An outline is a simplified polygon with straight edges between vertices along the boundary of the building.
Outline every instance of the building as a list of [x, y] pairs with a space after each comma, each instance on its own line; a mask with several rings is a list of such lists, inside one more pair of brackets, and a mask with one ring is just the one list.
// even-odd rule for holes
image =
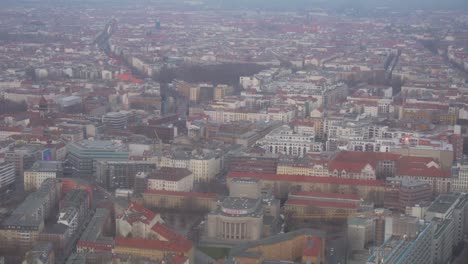
[[456, 192], [468, 192], [468, 158], [467, 160], [466, 158], [461, 160], [456, 164], [452, 170], [452, 171], [454, 178], [452, 181], [452, 190]]
[[194, 263], [194, 251], [192, 242], [185, 237], [173, 231], [164, 225], [160, 216], [145, 208], [140, 205], [132, 203], [122, 215], [117, 218], [116, 226], [117, 228], [117, 236], [115, 240], [115, 247], [112, 253], [119, 254], [126, 254], [148, 258], [152, 260], [161, 260], [168, 254], [182, 255], [188, 258], [190, 263]]
[[314, 131], [305, 131], [297, 132], [292, 129], [288, 126], [283, 126], [273, 130], [262, 139], [258, 140], [257, 143], [269, 153], [278, 154], [283, 154], [302, 157], [308, 153], [313, 152], [318, 152], [322, 151], [321, 143], [315, 143], [315, 138]]
[[234, 242], [258, 240], [262, 237], [263, 223], [263, 210], [260, 199], [229, 197], [223, 201], [221, 206], [216, 210], [209, 213], [207, 223], [207, 235], [208, 239], [217, 240], [225, 242]]
[[388, 215], [384, 217], [385, 228], [384, 231], [384, 241], [394, 236], [402, 237], [404, 236], [411, 239], [416, 238], [420, 230], [420, 220], [416, 217], [401, 215]]
[[430, 184], [432, 189], [433, 194], [438, 195], [436, 194], [446, 193], [451, 191], [451, 183], [452, 179], [451, 175], [451, 171], [445, 170], [440, 166], [438, 162], [431, 158], [419, 157], [405, 157], [398, 160], [395, 174], [395, 178], [407, 180], [412, 181], [423, 181]]
[[322, 218], [331, 217], [334, 215], [351, 215], [360, 210], [361, 204], [361, 200], [358, 195], [350, 194], [343, 194], [319, 192], [296, 191], [289, 194], [287, 200], [284, 205], [284, 209], [286, 213], [291, 215], [295, 219], [294, 221], [303, 217], [311, 216], [324, 217]]
[[56, 254], [56, 259], [63, 258], [64, 256], [68, 256], [68, 252], [71, 248], [69, 247], [70, 237], [70, 231], [69, 227], [63, 224], [54, 224], [52, 225], [46, 225], [43, 231], [39, 235], [39, 241], [44, 242], [48, 242], [52, 243], [54, 251]]
[[207, 149], [196, 149], [191, 151], [176, 151], [167, 156], [162, 157], [155, 160], [159, 167], [185, 168], [192, 172], [195, 182], [208, 182], [214, 179], [214, 178], [221, 170], [221, 159], [218, 154], [211, 150]]
[[191, 242], [187, 240], [182, 241], [182, 240], [167, 241], [161, 240], [153, 240], [138, 238], [129, 238], [117, 237], [115, 241], [115, 245], [113, 253], [117, 254], [128, 255], [133, 255], [148, 258], [152, 261], [160, 260], [164, 258], [167, 254], [171, 254], [182, 255], [189, 258], [189, 263], [194, 263], [194, 251], [193, 246]]
[[182, 192], [175, 191], [156, 190], [147, 190], [142, 194], [144, 206], [150, 208], [158, 208], [173, 209], [189, 211], [209, 211], [214, 209], [217, 207], [218, 199], [215, 193]]
[[85, 177], [89, 178], [95, 176], [96, 172], [97, 162], [102, 160], [115, 161], [124, 161], [128, 160], [129, 153], [127, 148], [123, 145], [112, 141], [96, 141], [84, 140], [77, 142], [72, 142], [67, 145], [68, 157], [68, 162], [72, 167], [74, 176]]
[[401, 212], [405, 212], [407, 207], [412, 207], [423, 202], [429, 201], [433, 198], [432, 188], [431, 184], [425, 181], [402, 179], [392, 177], [386, 178], [386, 185], [384, 205], [385, 209], [397, 210]]
[[390, 147], [390, 152], [393, 153], [402, 155], [406, 157], [418, 157], [431, 158], [438, 161], [440, 165], [443, 170], [448, 170], [452, 167], [454, 160], [454, 152], [452, 144], [440, 141], [434, 142], [427, 142], [427, 140], [419, 139], [416, 143], [412, 143], [411, 138], [409, 144], [402, 144], [395, 146]]
[[257, 263], [274, 263], [295, 262], [299, 260], [299, 263], [321, 264], [325, 262], [326, 235], [323, 231], [311, 229], [300, 229], [295, 231], [272, 236], [262, 239], [238, 244], [231, 249], [229, 259], [234, 263], [250, 264]]
[[25, 191], [36, 190], [41, 185], [43, 181], [49, 178], [62, 178], [63, 174], [62, 162], [54, 161], [36, 161], [30, 169], [24, 171], [24, 187]]
[[372, 219], [366, 218], [348, 218], [348, 225], [347, 230], [348, 238], [348, 242], [352, 250], [362, 250], [368, 247], [371, 243], [373, 241], [375, 229], [374, 222]]
[[193, 175], [189, 170], [182, 168], [178, 168], [162, 167], [146, 175], [147, 181], [147, 190], [160, 190], [177, 191], [188, 192], [192, 190], [194, 181]]
[[394, 264], [398, 263], [405, 264], [423, 264], [434, 263], [432, 256], [429, 252], [432, 246], [433, 228], [434, 230], [432, 223], [422, 223], [419, 228], [419, 232], [416, 238], [412, 239], [408, 239], [407, 237], [393, 236], [385, 241], [385, 243], [379, 247], [373, 250], [372, 254], [365, 263], [370, 264], [380, 263], [385, 264]]
[[101, 252], [108, 253], [112, 252], [114, 245], [114, 240], [111, 236], [106, 236], [110, 231], [111, 220], [110, 215], [110, 210], [105, 208], [97, 208], [94, 214], [83, 233], [81, 235], [76, 246], [77, 253], [91, 252], [95, 252], [99, 253]]
[[6, 190], [8, 188], [15, 183], [15, 167], [14, 163], [8, 162], [1, 162], [0, 165], [0, 191]]
[[112, 191], [116, 189], [133, 189], [135, 185], [135, 177], [139, 172], [143, 172], [147, 173], [153, 171], [157, 168], [156, 164], [154, 162], [146, 161], [135, 161], [131, 160], [127, 161], [119, 161], [99, 160], [96, 165], [97, 165], [96, 171], [97, 177], [97, 181], [104, 184], [107, 188], [107, 189]]
[[91, 201], [87, 191], [79, 189], [74, 189], [66, 193], [65, 197], [60, 201], [59, 206], [59, 217], [57, 223], [62, 224], [68, 226], [72, 235], [77, 231], [78, 227], [82, 225], [89, 214], [89, 210]]
[[159, 214], [156, 214], [140, 205], [135, 203], [131, 203], [129, 207], [123, 212], [123, 214], [116, 217], [116, 232], [117, 236], [122, 237], [128, 237], [141, 238], [149, 239], [152, 235], [152, 230], [153, 226], [159, 223], [164, 223]]
[[10, 162], [15, 164], [16, 182], [22, 183], [24, 170], [29, 169], [33, 165], [36, 160], [42, 159], [42, 154], [36, 147], [28, 146], [23, 146], [19, 147], [13, 147], [9, 149], [9, 150], [5, 152], [5, 162]]
[[126, 129], [127, 125], [128, 114], [127, 113], [119, 112], [110, 112], [103, 115], [102, 119], [102, 123], [109, 127], [113, 129], [121, 130]]
[[228, 181], [229, 181], [235, 178], [243, 178], [256, 179], [260, 180], [262, 188], [267, 188], [272, 189], [276, 198], [281, 199], [286, 199], [291, 190], [297, 190], [317, 192], [325, 192], [349, 194], [356, 194], [366, 200], [379, 204], [383, 204], [385, 188], [385, 182], [378, 180], [349, 179], [336, 177], [313, 177], [301, 175], [286, 175], [259, 173], [252, 173], [231, 171], [228, 175]]
[[320, 156], [317, 158], [310, 158], [310, 156], [305, 157], [301, 158], [288, 158], [283, 156], [278, 163], [277, 170], [277, 174], [286, 175], [299, 175], [319, 177], [326, 177], [330, 176], [328, 166], [329, 161], [327, 156]]
[[7, 250], [16, 249], [22, 251], [26, 251], [32, 248], [37, 242], [40, 234], [44, 228], [44, 221], [50, 217], [56, 205], [57, 196], [56, 183], [55, 179], [48, 179], [43, 182], [41, 186], [37, 191], [30, 194], [26, 198], [0, 225], [0, 238], [1, 240], [0, 247]]
[[27, 252], [22, 263], [23, 264], [55, 264], [55, 254], [54, 249], [52, 243], [42, 242], [41, 243], [37, 243], [32, 249]]
[[241, 155], [230, 157], [228, 166], [230, 171], [259, 172], [276, 174], [277, 170], [278, 158], [274, 157], [268, 157], [257, 155], [259, 156], [250, 155], [252, 156]]
[[461, 243], [468, 232], [468, 198], [466, 194], [456, 193], [440, 194], [426, 211], [425, 219], [428, 221], [432, 221], [434, 225], [434, 235], [432, 241], [432, 257], [434, 261], [433, 263], [446, 263], [452, 258], [452, 250]]
[[222, 203], [214, 210], [211, 211], [208, 215], [205, 228], [206, 232], [206, 236], [204, 240], [216, 243], [234, 244], [245, 241], [256, 240], [262, 237], [266, 237], [278, 231], [280, 204], [279, 200], [274, 199], [271, 189], [261, 188], [261, 184], [259, 180], [255, 179], [240, 178], [231, 181], [228, 185], [230, 196], [224, 199]]

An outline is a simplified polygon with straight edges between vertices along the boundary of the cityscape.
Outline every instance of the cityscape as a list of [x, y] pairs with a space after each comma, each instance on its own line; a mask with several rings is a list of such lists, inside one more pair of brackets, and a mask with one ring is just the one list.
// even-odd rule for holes
[[468, 2], [461, 0], [358, 0], [237, 0], [3, 0], [0, 6], [0, 264], [344, 264], [468, 264]]

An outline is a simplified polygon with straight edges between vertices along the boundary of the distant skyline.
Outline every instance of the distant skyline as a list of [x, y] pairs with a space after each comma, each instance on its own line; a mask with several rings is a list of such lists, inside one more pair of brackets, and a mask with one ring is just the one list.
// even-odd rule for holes
[[248, 8], [257, 8], [269, 10], [294, 10], [308, 8], [319, 8], [326, 7], [338, 9], [355, 8], [361, 9], [381, 7], [387, 7], [395, 9], [409, 10], [426, 9], [447, 9], [468, 10], [468, 0], [14, 0], [6, 0], [3, 2], [18, 3], [77, 3], [75, 4], [92, 2], [97, 3], [145, 3], [149, 4], [166, 3], [170, 3], [176, 5], [177, 2], [182, 3], [187, 6], [191, 3], [201, 3], [202, 6], [207, 4], [214, 7], [223, 8], [233, 8], [237, 9]]

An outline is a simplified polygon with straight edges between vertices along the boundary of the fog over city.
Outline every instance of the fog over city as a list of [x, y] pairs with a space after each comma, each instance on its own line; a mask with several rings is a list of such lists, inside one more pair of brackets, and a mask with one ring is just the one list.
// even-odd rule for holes
[[0, 264], [135, 264], [297, 264], [467, 264], [468, 251], [468, 0], [2, 0], [0, 11]]

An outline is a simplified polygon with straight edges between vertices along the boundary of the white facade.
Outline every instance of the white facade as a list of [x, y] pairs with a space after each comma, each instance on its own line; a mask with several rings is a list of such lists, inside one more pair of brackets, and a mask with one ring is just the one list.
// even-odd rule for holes
[[184, 177], [179, 180], [157, 179], [148, 179], [148, 183], [147, 188], [150, 190], [158, 190], [177, 191], [188, 192], [192, 190], [194, 181], [193, 174], [191, 174], [185, 177]]
[[204, 159], [191, 159], [190, 161], [190, 165], [188, 169], [192, 172], [194, 176], [194, 180], [198, 182], [203, 181], [209, 181], [213, 179], [220, 172], [221, 168], [220, 160], [214, 157], [210, 158]]
[[454, 178], [452, 182], [452, 185], [453, 191], [458, 192], [463, 192], [468, 193], [468, 165], [464, 165], [458, 165], [457, 169], [458, 173], [459, 174], [454, 176], [458, 176], [458, 178]]
[[312, 130], [308, 131], [303, 131], [296, 133], [290, 128], [287, 126], [283, 126], [274, 130], [267, 135], [262, 139], [258, 140], [257, 143], [263, 147], [267, 152], [277, 154], [283, 154], [297, 156], [303, 156], [311, 152], [321, 152], [320, 145], [315, 144], [314, 133]]
[[34, 190], [38, 189], [41, 185], [43, 181], [49, 178], [56, 178], [57, 174], [56, 172], [52, 172], [32, 171], [25, 171], [24, 174], [24, 187], [25, 191]]

